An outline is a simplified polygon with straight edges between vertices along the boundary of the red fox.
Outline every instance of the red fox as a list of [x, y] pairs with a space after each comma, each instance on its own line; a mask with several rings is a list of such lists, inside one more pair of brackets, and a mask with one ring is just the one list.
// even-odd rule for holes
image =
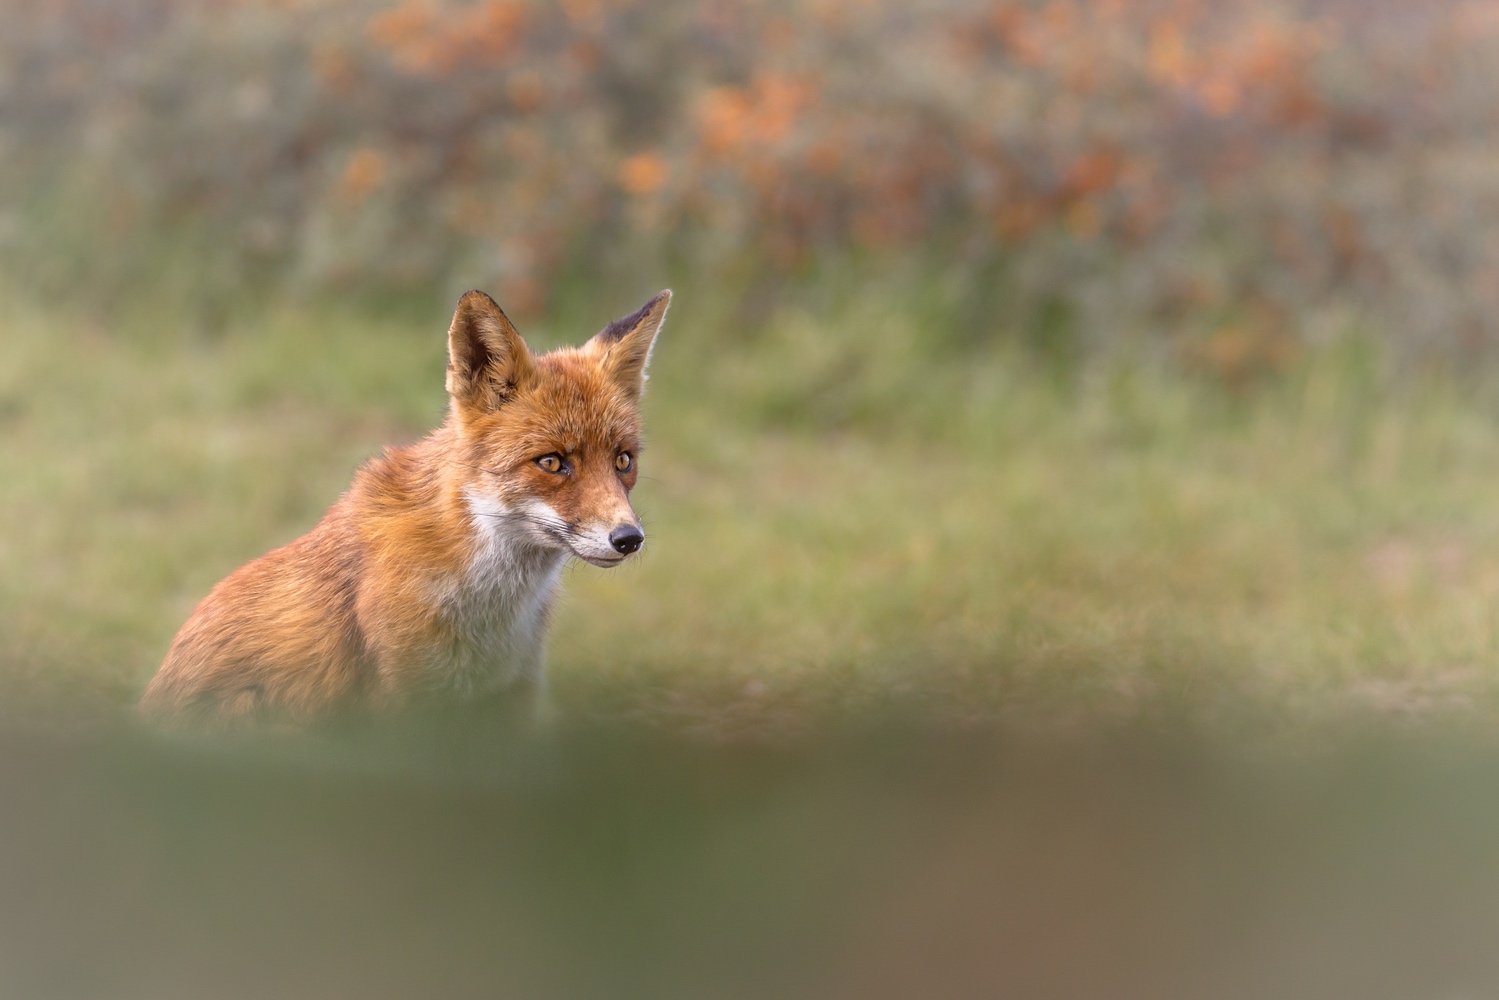
[[470, 290], [457, 305], [448, 336], [448, 417], [430, 436], [408, 447], [388, 449], [358, 470], [351, 486], [308, 534], [243, 566], [218, 584], [191, 614], [142, 698], [140, 710], [155, 717], [224, 722], [262, 716], [309, 722], [346, 706], [382, 709], [428, 695], [474, 698], [515, 689], [543, 693], [545, 633], [562, 566], [570, 555], [600, 567], [617, 566], [641, 548], [645, 537], [628, 497], [638, 478], [641, 398], [651, 351], [672, 296], [663, 290], [632, 315], [610, 324], [582, 346], [533, 355], [498, 305], [484, 293]]

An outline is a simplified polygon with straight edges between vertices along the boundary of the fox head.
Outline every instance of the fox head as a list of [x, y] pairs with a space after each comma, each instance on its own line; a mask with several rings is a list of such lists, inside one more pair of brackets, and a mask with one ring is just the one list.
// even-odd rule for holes
[[485, 293], [470, 290], [458, 303], [449, 332], [448, 388], [451, 418], [461, 443], [462, 465], [475, 472], [463, 489], [471, 513], [508, 539], [568, 552], [596, 566], [615, 566], [641, 548], [645, 537], [628, 497], [637, 480], [640, 445], [640, 406], [650, 354], [672, 296], [664, 290], [631, 315], [611, 323], [582, 346], [533, 355], [499, 306]]

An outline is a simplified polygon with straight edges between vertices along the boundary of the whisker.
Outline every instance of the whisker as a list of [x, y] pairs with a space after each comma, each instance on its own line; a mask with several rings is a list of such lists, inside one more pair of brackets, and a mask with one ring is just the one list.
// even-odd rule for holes
[[530, 524], [543, 530], [561, 535], [582, 538], [584, 533], [562, 522], [554, 522], [523, 512], [496, 512], [474, 511], [473, 516], [490, 518], [501, 520], [519, 521]]

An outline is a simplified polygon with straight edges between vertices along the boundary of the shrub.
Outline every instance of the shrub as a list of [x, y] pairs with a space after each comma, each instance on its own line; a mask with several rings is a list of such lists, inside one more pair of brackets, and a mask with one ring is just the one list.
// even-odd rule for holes
[[803, 281], [831, 261], [912, 261], [948, 276], [971, 338], [1023, 329], [1104, 345], [1145, 340], [1233, 379], [1286, 364], [1302, 340], [1353, 324], [1390, 334], [1413, 353], [1482, 354], [1499, 332], [1499, 176], [1493, 171], [1499, 20], [1491, 5], [1163, 0], [940, 0], [916, 6], [891, 0], [714, 1], [336, 0], [9, 0], [3, 49], [3, 168], [12, 206], [0, 229], [12, 262], [60, 280], [89, 272], [106, 285], [163, 280], [140, 270], [173, 266], [136, 248], [175, 240], [187, 282], [226, 288], [262, 277], [312, 288], [496, 286], [519, 314], [546, 309], [560, 275], [609, 273], [645, 263], [744, 288]]

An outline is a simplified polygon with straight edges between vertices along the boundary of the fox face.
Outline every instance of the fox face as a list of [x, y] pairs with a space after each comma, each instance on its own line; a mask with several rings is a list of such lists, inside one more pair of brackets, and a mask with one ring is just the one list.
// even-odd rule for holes
[[661, 292], [635, 313], [610, 325], [582, 346], [533, 356], [509, 320], [489, 296], [475, 290], [461, 298], [450, 329], [447, 383], [453, 417], [462, 441], [460, 462], [473, 472], [463, 487], [465, 501], [478, 526], [505, 544], [564, 551], [599, 567], [615, 567], [641, 548], [645, 536], [628, 497], [637, 480], [640, 445], [639, 407], [651, 350], [671, 299], [670, 291]]

